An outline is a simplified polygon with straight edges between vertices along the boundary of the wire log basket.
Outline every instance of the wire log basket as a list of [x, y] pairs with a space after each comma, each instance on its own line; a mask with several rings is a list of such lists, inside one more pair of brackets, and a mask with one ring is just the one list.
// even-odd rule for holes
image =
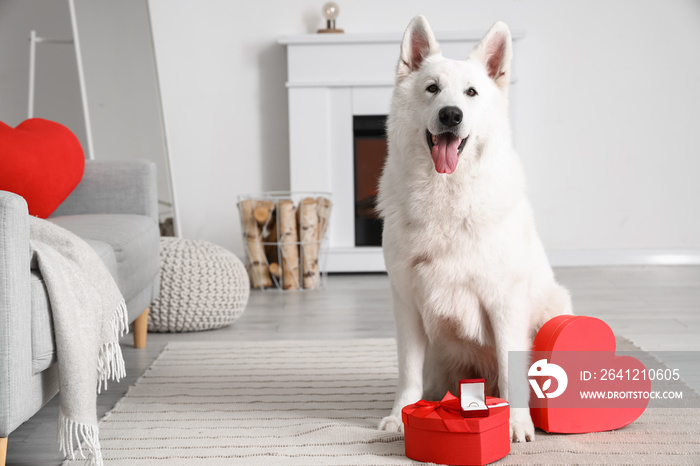
[[244, 245], [247, 261], [246, 265], [252, 289], [305, 290], [324, 288], [327, 277], [326, 266], [327, 248], [326, 236], [332, 205], [330, 192], [266, 192], [239, 196], [238, 202]]

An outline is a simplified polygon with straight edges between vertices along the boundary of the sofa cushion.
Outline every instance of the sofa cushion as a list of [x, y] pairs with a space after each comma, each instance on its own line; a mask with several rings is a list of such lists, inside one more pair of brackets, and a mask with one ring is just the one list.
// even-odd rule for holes
[[[36, 374], [48, 368], [55, 360], [55, 343], [52, 318], [47, 290], [43, 278], [38, 270], [31, 270], [30, 286], [31, 290], [31, 315], [32, 373]], [[110, 245], [101, 241], [85, 240], [98, 255], [114, 278], [117, 274], [117, 265], [114, 251]]]
[[86, 239], [100, 241], [108, 244], [113, 248], [116, 261], [116, 281], [123, 296], [127, 302], [143, 290], [146, 285], [152, 282], [154, 278], [159, 272], [159, 229], [155, 220], [149, 217], [137, 215], [82, 215], [53, 217], [49, 220]]

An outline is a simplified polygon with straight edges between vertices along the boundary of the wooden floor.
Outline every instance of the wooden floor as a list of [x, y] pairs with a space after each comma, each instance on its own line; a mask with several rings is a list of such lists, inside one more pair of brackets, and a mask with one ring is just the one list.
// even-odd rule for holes
[[[266, 340], [329, 339], [391, 337], [395, 335], [387, 276], [382, 274], [365, 275], [330, 275], [325, 290], [303, 292], [253, 291], [245, 314], [234, 324], [221, 330], [183, 334], [149, 334], [147, 349], [139, 350], [133, 349], [131, 335], [126, 336], [122, 344], [128, 375], [120, 384], [110, 384], [109, 389], [98, 397], [98, 417], [108, 411], [158, 355], [168, 341], [205, 340]], [[700, 266], [652, 267], [561, 268], [555, 271], [559, 281], [571, 291], [576, 314], [594, 316], [604, 319], [618, 335], [626, 337], [647, 351], [700, 351]], [[56, 432], [58, 399], [54, 398], [45, 408], [10, 435], [8, 444], [7, 465], [46, 466], [61, 465], [62, 459], [57, 449]], [[659, 353], [659, 357], [673, 367], [679, 367], [687, 382], [698, 389], [700, 385], [698, 354]]]

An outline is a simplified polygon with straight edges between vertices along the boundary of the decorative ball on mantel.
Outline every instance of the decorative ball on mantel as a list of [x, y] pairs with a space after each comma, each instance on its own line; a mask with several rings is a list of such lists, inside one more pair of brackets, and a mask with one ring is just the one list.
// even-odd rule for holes
[[233, 253], [220, 246], [205, 241], [168, 237], [160, 237], [161, 278], [160, 293], [151, 306], [148, 325], [149, 332], [184, 332], [217, 329], [230, 324], [241, 316], [248, 302], [250, 287], [248, 275], [244, 265]]

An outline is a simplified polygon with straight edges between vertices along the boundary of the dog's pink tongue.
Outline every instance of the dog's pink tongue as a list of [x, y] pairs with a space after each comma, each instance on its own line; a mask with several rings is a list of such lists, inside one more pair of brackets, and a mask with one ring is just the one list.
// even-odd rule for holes
[[437, 172], [443, 174], [450, 174], [454, 172], [458, 163], [458, 151], [460, 140], [454, 135], [450, 133], [442, 134], [437, 137], [437, 142], [432, 149], [432, 156], [435, 166]]

